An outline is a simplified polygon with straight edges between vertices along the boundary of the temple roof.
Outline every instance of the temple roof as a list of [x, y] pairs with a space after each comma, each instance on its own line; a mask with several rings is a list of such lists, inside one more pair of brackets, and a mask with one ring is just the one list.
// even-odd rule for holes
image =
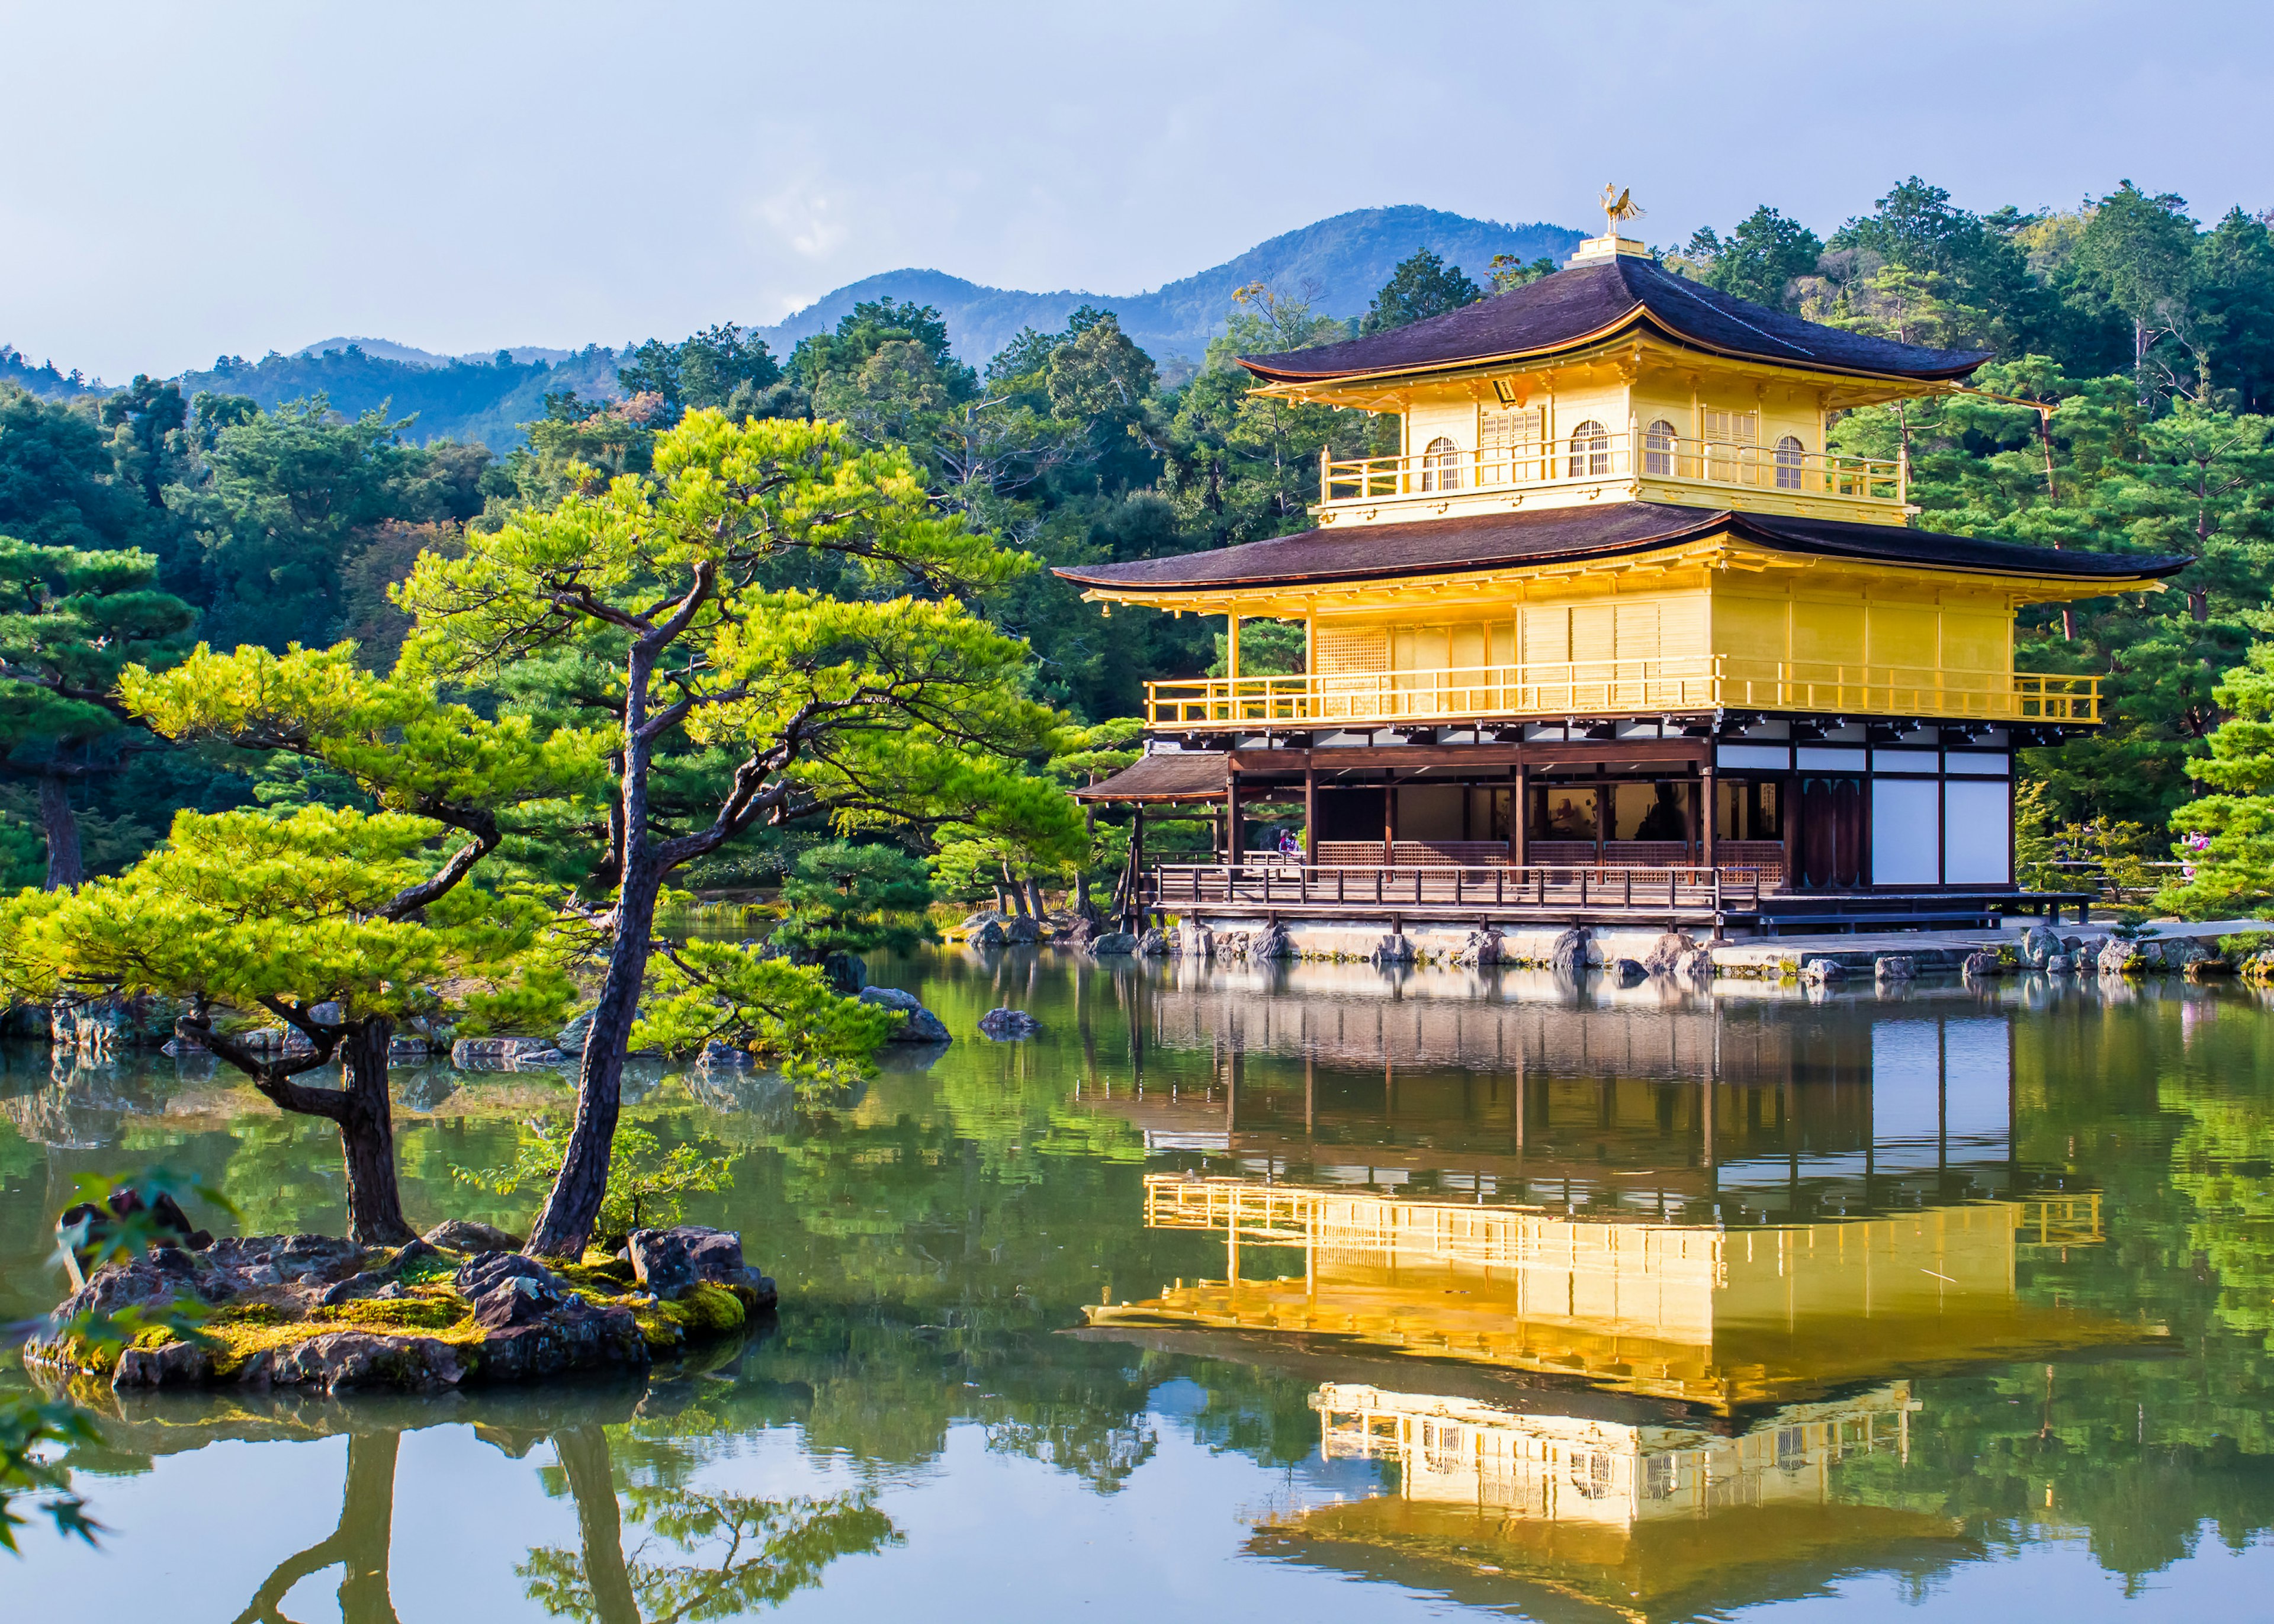
[[1223, 801], [1229, 783], [1226, 754], [1221, 751], [1165, 751], [1144, 756], [1109, 778], [1073, 792], [1077, 801], [1170, 804]]
[[1589, 507], [1476, 515], [1318, 530], [1211, 551], [1122, 563], [1060, 568], [1057, 575], [1084, 586], [1150, 591], [1296, 584], [1545, 564], [1638, 553], [1723, 532], [1780, 552], [1969, 572], [2084, 580], [2142, 580], [2172, 575], [2191, 561], [2185, 557], [2061, 550], [1940, 534], [1898, 526], [1630, 501]]
[[1534, 357], [1608, 339], [1637, 324], [1650, 326], [1675, 341], [1699, 350], [1797, 368], [1924, 380], [1962, 378], [1991, 357], [1988, 351], [1937, 350], [1904, 344], [1818, 325], [1668, 273], [1649, 258], [1623, 254], [1596, 263], [1578, 266], [1436, 317], [1347, 342], [1289, 352], [1241, 357], [1239, 364], [1267, 381], [1300, 382], [1413, 372], [1497, 359]]

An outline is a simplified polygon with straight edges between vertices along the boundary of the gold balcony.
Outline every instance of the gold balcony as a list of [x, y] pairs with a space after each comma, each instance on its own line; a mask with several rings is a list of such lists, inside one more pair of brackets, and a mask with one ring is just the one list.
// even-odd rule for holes
[[1511, 493], [1551, 506], [1614, 497], [1694, 505], [1771, 508], [1899, 522], [1908, 506], [1908, 470], [1903, 460], [1858, 457], [1806, 451], [1796, 445], [1768, 446], [1697, 440], [1646, 431], [1592, 433], [1485, 448], [1343, 460], [1321, 457], [1320, 510], [1321, 520], [1412, 517], [1442, 509], [1469, 511], [1507, 506]]
[[2090, 676], [1955, 673], [1929, 668], [1718, 657], [1553, 662], [1444, 669], [1177, 680], [1147, 684], [1148, 727], [1162, 731], [1349, 727], [1699, 712], [1721, 709], [1930, 718], [1997, 723], [2097, 724], [2101, 719], [2099, 679]]

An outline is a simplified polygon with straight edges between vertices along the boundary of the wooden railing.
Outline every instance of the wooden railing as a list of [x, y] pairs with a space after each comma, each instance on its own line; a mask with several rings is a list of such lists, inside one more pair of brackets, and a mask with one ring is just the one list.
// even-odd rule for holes
[[1931, 717], [1992, 721], [2097, 723], [2101, 719], [2097, 677], [1954, 672], [1934, 668], [1712, 657], [1522, 663], [1487, 666], [1176, 680], [1147, 684], [1148, 726], [1165, 729], [1339, 726], [1698, 711], [1720, 708]]
[[1804, 496], [1827, 496], [1900, 508], [1908, 501], [1906, 463], [1901, 459], [1866, 458], [1649, 433], [1645, 431], [1582, 435], [1481, 449], [1340, 460], [1321, 457], [1320, 502], [1325, 504], [1450, 495], [1467, 491], [1582, 485], [1608, 479], [1660, 478]]
[[1510, 865], [1307, 865], [1261, 856], [1240, 866], [1162, 863], [1153, 870], [1149, 904], [1171, 911], [1231, 904], [1267, 908], [1359, 906], [1371, 909], [1527, 907], [1709, 914], [1758, 907], [1764, 891], [1775, 884], [1758, 869], [1564, 864]]

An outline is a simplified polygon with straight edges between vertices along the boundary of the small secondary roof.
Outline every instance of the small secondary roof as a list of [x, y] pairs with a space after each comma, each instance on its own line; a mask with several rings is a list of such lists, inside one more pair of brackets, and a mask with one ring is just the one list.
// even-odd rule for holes
[[1229, 779], [1226, 753], [1219, 751], [1166, 751], [1146, 755], [1109, 778], [1073, 792], [1077, 801], [1163, 803], [1220, 802], [1226, 794]]
[[1148, 592], [1301, 584], [1552, 563], [1633, 554], [1724, 532], [1777, 551], [1932, 568], [2063, 579], [2116, 581], [2160, 578], [2190, 563], [2187, 557], [2099, 553], [1977, 539], [1895, 526], [1643, 502], [1622, 502], [1605, 506], [1470, 515], [1317, 530], [1223, 549], [1122, 563], [1059, 568], [1056, 575], [1083, 586]]
[[1670, 274], [1647, 257], [1623, 255], [1570, 268], [1436, 317], [1347, 342], [1293, 351], [1240, 357], [1240, 365], [1272, 382], [1321, 382], [1546, 354], [1608, 338], [1638, 323], [1654, 327], [1673, 340], [1700, 350], [1787, 366], [1922, 380], [1964, 377], [1991, 357], [1988, 351], [1927, 349], [1828, 327]]

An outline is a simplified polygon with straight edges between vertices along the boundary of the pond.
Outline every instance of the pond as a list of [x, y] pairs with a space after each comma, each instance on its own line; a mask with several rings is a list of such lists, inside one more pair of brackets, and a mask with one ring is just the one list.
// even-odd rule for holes
[[[1443, 1618], [1472, 1612], [1544, 1620], [2231, 1616], [2273, 1584], [2274, 1018], [2248, 989], [2022, 980], [1813, 995], [1763, 983], [1576, 989], [1544, 975], [1303, 965], [1202, 969], [1027, 951], [981, 958], [951, 950], [871, 967], [942, 1014], [957, 1041], [889, 1064], [846, 1110], [801, 1116], [771, 1079], [650, 1068], [630, 1113], [666, 1143], [707, 1140], [732, 1160], [732, 1190], [692, 1202], [689, 1220], [734, 1227], [783, 1290], [779, 1320], [638, 1383], [418, 1399], [161, 1396], [116, 1406], [72, 1465], [108, 1534], [90, 1551], [35, 1527], [0, 1573], [6, 1616], [282, 1620], [861, 1618]], [[53, 1072], [46, 1050], [22, 1049], [0, 1081], [0, 1321], [41, 1312], [61, 1294], [48, 1231], [76, 1173], [169, 1163], [225, 1186], [248, 1232], [343, 1225], [335, 1143], [208, 1071], [162, 1059]], [[529, 1208], [453, 1180], [508, 1155], [519, 1121], [567, 1102], [550, 1073], [400, 1073], [399, 1148], [410, 1218], [524, 1222]], [[1039, 1037], [997, 1044], [975, 1034], [979, 1014], [1006, 1004], [1039, 1018]]]

